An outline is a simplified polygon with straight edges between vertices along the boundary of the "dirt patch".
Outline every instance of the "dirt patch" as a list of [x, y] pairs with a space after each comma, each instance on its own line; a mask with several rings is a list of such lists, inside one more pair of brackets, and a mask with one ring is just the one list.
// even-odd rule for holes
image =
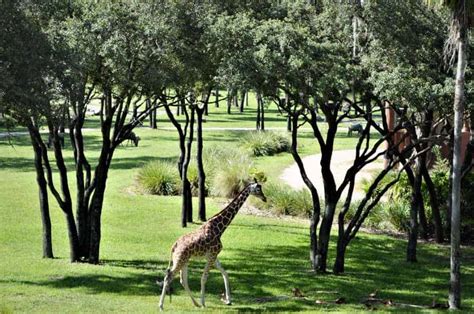
[[[332, 170], [335, 180], [338, 185], [343, 181], [347, 170], [352, 166], [355, 158], [355, 150], [342, 150], [340, 151], [334, 151], [332, 159]], [[361, 188], [361, 183], [365, 180], [371, 180], [375, 174], [383, 170], [383, 156], [380, 156], [377, 160], [372, 163], [367, 165], [360, 171], [356, 177], [355, 188], [353, 196], [353, 200], [361, 200], [365, 195]], [[321, 196], [324, 190], [323, 181], [321, 177], [321, 169], [320, 165], [321, 155], [319, 154], [303, 157], [303, 163], [306, 169], [308, 176], [313, 183]], [[285, 169], [279, 178], [288, 185], [297, 190], [302, 189], [306, 187], [301, 177], [298, 167], [296, 163]], [[347, 190], [347, 188], [343, 194], [344, 196]]]

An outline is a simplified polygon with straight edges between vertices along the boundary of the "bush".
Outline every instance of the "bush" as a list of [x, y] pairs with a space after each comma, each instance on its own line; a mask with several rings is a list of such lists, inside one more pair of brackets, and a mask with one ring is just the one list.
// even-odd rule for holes
[[142, 168], [140, 170], [137, 177], [138, 182], [143, 189], [148, 193], [158, 195], [177, 195], [180, 191], [180, 180], [177, 169], [172, 163], [157, 161], [155, 162], [151, 162], [147, 164]]
[[409, 228], [410, 210], [410, 205], [405, 202], [396, 203], [398, 202], [388, 202], [384, 207], [387, 212], [388, 219], [391, 224], [395, 230], [402, 232], [408, 232]]
[[286, 136], [278, 133], [272, 132], [251, 132], [243, 138], [241, 146], [245, 149], [251, 154], [255, 156], [269, 156], [283, 152], [288, 152], [290, 149], [290, 142]]
[[[399, 230], [395, 228], [390, 218], [390, 214], [384, 204], [377, 204], [371, 211], [368, 216], [365, 220], [363, 224], [365, 227], [378, 230], [395, 230], [393, 229]], [[357, 209], [360, 204], [360, 201], [356, 201], [351, 204], [349, 209], [344, 218], [347, 224], [354, 216]]]
[[250, 175], [251, 163], [245, 156], [235, 156], [230, 159], [224, 159], [216, 164], [220, 166], [214, 169], [211, 179], [211, 193], [216, 196], [231, 198], [235, 197], [243, 189], [249, 184], [251, 180]]
[[212, 146], [205, 150], [203, 157], [207, 176], [210, 183], [210, 191], [212, 195], [222, 197], [233, 198], [247, 185], [251, 182], [252, 178], [253, 164], [249, 156], [238, 149], [230, 147], [223, 148], [216, 146]]
[[268, 201], [265, 203], [258, 199], [254, 199], [253, 202], [260, 207], [268, 209], [280, 215], [289, 215], [309, 217], [312, 211], [312, 199], [309, 191], [305, 189], [301, 190], [294, 190], [289, 186], [282, 184], [269, 183], [263, 187], [263, 191]]
[[[251, 159], [247, 154], [243, 154], [240, 150], [232, 148], [221, 148], [216, 146], [212, 146], [204, 151], [203, 161], [206, 173], [206, 195], [209, 191], [215, 196], [226, 197], [233, 198], [255, 177], [264, 182], [265, 177], [264, 173], [253, 168]], [[162, 195], [176, 195], [181, 193], [181, 181], [175, 163], [167, 162], [151, 162], [144, 166], [139, 172], [137, 179], [140, 186], [148, 193]], [[198, 172], [196, 162], [191, 162], [188, 168], [188, 179], [190, 182], [193, 196], [197, 196], [198, 192]]]

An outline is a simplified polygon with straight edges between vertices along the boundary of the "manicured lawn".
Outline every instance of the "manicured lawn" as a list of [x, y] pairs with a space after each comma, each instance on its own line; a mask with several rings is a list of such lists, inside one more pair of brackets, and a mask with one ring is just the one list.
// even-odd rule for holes
[[[159, 290], [155, 282], [156, 277], [161, 279], [168, 262], [170, 247], [178, 236], [200, 225], [196, 224], [185, 230], [179, 226], [180, 202], [179, 197], [160, 197], [133, 194], [134, 177], [143, 163], [152, 160], [177, 158], [176, 132], [164, 130], [157, 131], [141, 128], [136, 132], [143, 140], [138, 148], [127, 146], [118, 148], [110, 173], [103, 215], [103, 234], [101, 250], [102, 265], [69, 264], [67, 239], [64, 217], [52, 200], [53, 241], [56, 260], [41, 260], [41, 228], [32, 154], [27, 137], [14, 138], [12, 147], [5, 139], [0, 139], [0, 312], [156, 312]], [[446, 300], [448, 285], [449, 248], [445, 246], [422, 244], [419, 249], [419, 262], [415, 265], [404, 262], [405, 241], [386, 236], [362, 234], [348, 248], [346, 275], [316, 275], [308, 271], [308, 222], [301, 220], [289, 220], [238, 215], [222, 239], [224, 247], [220, 260], [230, 276], [234, 305], [225, 307], [219, 300], [223, 287], [222, 277], [216, 270], [211, 271], [207, 288], [207, 310], [217, 312], [225, 310], [244, 311], [343, 311], [366, 310], [360, 302], [377, 289], [379, 298], [392, 299], [396, 302], [427, 305], [434, 299], [441, 301]], [[474, 249], [466, 248], [463, 252], [463, 306], [468, 311], [474, 311]], [[257, 158], [256, 163], [274, 180], [292, 160], [288, 153], [276, 156]], [[196, 310], [176, 279], [174, 283], [175, 294], [171, 303], [166, 298], [165, 309], [171, 312], [187, 312]], [[205, 131], [206, 145], [236, 145], [243, 133], [236, 131]], [[199, 291], [202, 262], [193, 262], [190, 271], [190, 285], [196, 297]], [[97, 131], [88, 131], [87, 135], [87, 150], [92, 159], [97, 157], [98, 135]], [[304, 155], [316, 153], [314, 141], [309, 133], [302, 136], [301, 150]], [[293, 288], [300, 288], [308, 299], [285, 299], [278, 301], [270, 298], [290, 296]], [[338, 149], [350, 148], [355, 139], [344, 138], [342, 129]], [[220, 209], [222, 203], [218, 200], [209, 200], [209, 216]], [[341, 297], [347, 299], [345, 304], [315, 304], [315, 300], [332, 301]], [[269, 296], [271, 302], [258, 302]], [[72, 156], [69, 152], [67, 158], [70, 164]], [[384, 310], [395, 310], [378, 306]]]

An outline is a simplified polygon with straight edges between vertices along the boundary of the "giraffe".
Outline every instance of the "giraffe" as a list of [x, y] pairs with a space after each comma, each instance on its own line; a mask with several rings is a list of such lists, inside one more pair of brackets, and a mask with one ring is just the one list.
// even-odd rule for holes
[[163, 304], [166, 293], [175, 275], [180, 271], [180, 282], [190, 297], [194, 305], [200, 307], [199, 303], [194, 299], [188, 284], [188, 265], [189, 261], [192, 257], [205, 258], [207, 262], [201, 278], [201, 305], [205, 308], [205, 287], [210, 269], [214, 266], [220, 271], [223, 277], [225, 289], [225, 296], [222, 300], [225, 304], [230, 305], [231, 301], [229, 279], [228, 275], [217, 258], [218, 255], [222, 249], [222, 244], [220, 238], [250, 194], [253, 195], [266, 202], [266, 198], [262, 191], [261, 186], [256, 181], [245, 187], [235, 199], [221, 211], [212, 217], [198, 229], [188, 234], [181, 236], [173, 245], [171, 251], [171, 258], [163, 283], [162, 291], [159, 303], [160, 310], [163, 310]]

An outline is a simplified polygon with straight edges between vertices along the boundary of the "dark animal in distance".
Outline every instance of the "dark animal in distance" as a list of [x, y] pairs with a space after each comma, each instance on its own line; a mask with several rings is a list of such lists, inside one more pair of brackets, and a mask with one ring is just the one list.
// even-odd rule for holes
[[127, 146], [128, 144], [129, 143], [133, 143], [135, 147], [138, 147], [138, 143], [142, 139], [133, 132], [131, 132], [124, 138], [124, 142], [126, 140], [128, 140]]
[[356, 124], [351, 124], [348, 128], [348, 136], [352, 136], [352, 132], [356, 131], [360, 136], [363, 131], [363, 126], [359, 123], [354, 123]]

